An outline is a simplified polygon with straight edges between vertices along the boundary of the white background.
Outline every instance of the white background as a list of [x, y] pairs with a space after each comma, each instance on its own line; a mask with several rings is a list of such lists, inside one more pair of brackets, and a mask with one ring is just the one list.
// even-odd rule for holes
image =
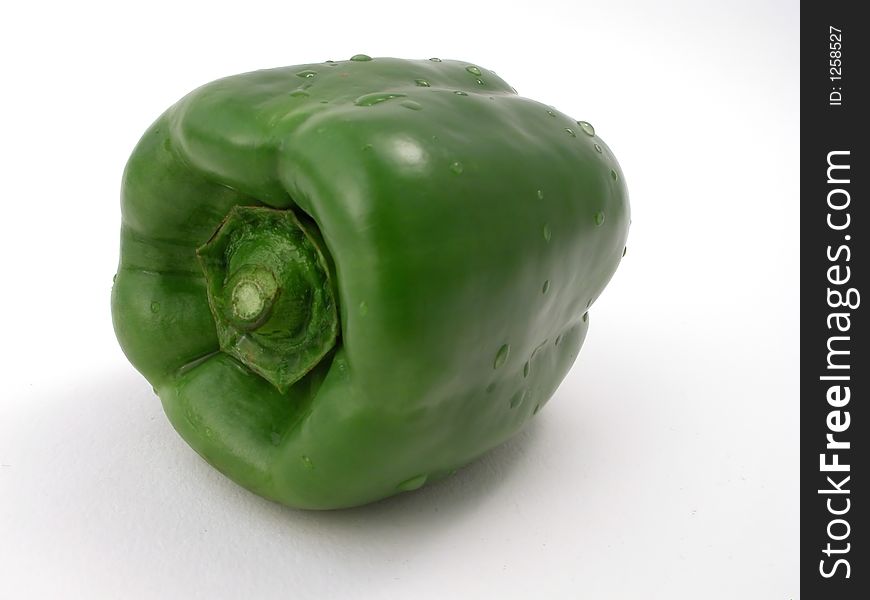
[[[411, 598], [786, 599], [798, 596], [798, 148], [799, 142], [798, 1], [533, 2], [521, 9], [510, 3], [430, 2], [212, 2], [196, 6], [176, 0], [133, 3], [56, 2], [0, 7], [2, 81], [0, 288], [2, 394], [0, 403], [0, 598]], [[631, 195], [633, 219], [627, 257], [591, 314], [591, 330], [578, 361], [547, 408], [517, 437], [444, 482], [363, 508], [327, 513], [294, 511], [263, 501], [225, 479], [199, 459], [171, 429], [147, 383], [126, 361], [113, 338], [108, 300], [118, 252], [119, 186], [123, 164], [142, 132], [161, 111], [194, 87], [224, 75], [267, 67], [346, 58], [358, 52], [379, 56], [458, 58], [493, 69], [524, 94], [593, 124], [621, 161]]]

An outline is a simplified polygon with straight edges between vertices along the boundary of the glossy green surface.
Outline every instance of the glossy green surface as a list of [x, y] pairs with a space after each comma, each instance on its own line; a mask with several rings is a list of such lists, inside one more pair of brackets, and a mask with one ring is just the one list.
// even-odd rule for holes
[[452, 472], [515, 434], [549, 399], [572, 364], [586, 335], [588, 309], [615, 271], [623, 253], [629, 222], [628, 197], [617, 161], [588, 123], [575, 121], [548, 106], [521, 97], [492, 71], [460, 61], [372, 59], [358, 54], [353, 59], [254, 72], [221, 79], [195, 90], [163, 114], [144, 135], [130, 158], [123, 178], [121, 256], [111, 302], [117, 339], [132, 363], [154, 386], [174, 427], [202, 457], [235, 481], [261, 495], [298, 508], [336, 508], [357, 505], [416, 488]]

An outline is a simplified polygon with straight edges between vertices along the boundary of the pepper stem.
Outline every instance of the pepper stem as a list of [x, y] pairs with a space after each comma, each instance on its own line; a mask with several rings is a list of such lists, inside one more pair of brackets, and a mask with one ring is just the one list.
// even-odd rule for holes
[[271, 304], [271, 298], [267, 297], [260, 286], [256, 281], [245, 280], [237, 283], [232, 293], [232, 299], [233, 313], [237, 321], [249, 321], [258, 317], [262, 314], [267, 306], [267, 303]]
[[313, 368], [337, 342], [338, 320], [329, 267], [319, 235], [313, 225], [302, 221], [290, 210], [282, 211], [258, 207], [235, 207], [210, 240], [197, 251], [207, 282], [207, 292], [221, 348], [283, 391]]
[[225, 300], [231, 309], [227, 316], [232, 324], [243, 329], [252, 329], [261, 324], [269, 316], [278, 293], [279, 286], [274, 273], [269, 269], [258, 266], [244, 265], [231, 279], [225, 289], [230, 295]]

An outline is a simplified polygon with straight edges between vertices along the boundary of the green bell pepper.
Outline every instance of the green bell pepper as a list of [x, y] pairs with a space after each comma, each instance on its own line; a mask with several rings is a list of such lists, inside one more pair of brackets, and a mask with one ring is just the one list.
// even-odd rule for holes
[[123, 176], [120, 262], [112, 293], [113, 324], [124, 354], [154, 387], [174, 428], [209, 463], [256, 494], [296, 507], [323, 509], [354, 506], [413, 489], [451, 473], [514, 435], [549, 399], [575, 360], [587, 331], [589, 308], [612, 276], [624, 252], [630, 209], [622, 173], [612, 153], [588, 123], [574, 120], [548, 106], [521, 97], [492, 71], [461, 61], [355, 57], [348, 60], [258, 71], [225, 78], [200, 87], [169, 108], [146, 132], [131, 155]]

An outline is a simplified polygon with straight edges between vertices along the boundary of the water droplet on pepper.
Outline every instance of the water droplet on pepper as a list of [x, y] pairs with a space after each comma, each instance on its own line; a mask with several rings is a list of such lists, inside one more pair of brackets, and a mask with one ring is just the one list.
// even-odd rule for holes
[[503, 344], [499, 349], [494, 359], [493, 368], [496, 369], [500, 368], [506, 361], [509, 355], [510, 351], [510, 344]]
[[392, 99], [404, 97], [407, 94], [391, 92], [373, 92], [375, 93], [366, 94], [357, 98], [353, 103], [357, 106], [369, 107]]
[[416, 476], [402, 482], [397, 486], [397, 489], [403, 491], [412, 491], [418, 489], [424, 485], [428, 477], [425, 473], [420, 475]]
[[584, 121], [577, 121], [577, 125], [580, 127], [583, 132], [590, 136], [595, 136], [595, 130], [593, 126], [589, 123]]

